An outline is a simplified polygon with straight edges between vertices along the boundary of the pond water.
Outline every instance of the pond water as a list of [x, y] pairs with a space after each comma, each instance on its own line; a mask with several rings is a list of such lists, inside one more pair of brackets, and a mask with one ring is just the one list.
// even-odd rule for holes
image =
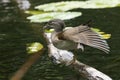
[[[34, 6], [45, 3], [59, 1], [57, 0], [28, 0], [23, 0], [20, 2], [25, 1], [29, 1], [24, 4], [28, 4], [24, 7], [20, 7], [22, 6], [18, 4], [20, 0], [1, 0], [0, 3], [0, 80], [9, 80], [10, 78], [20, 67], [27, 59], [27, 58], [31, 55], [27, 54], [26, 48], [26, 44], [33, 42], [39, 42], [43, 44], [43, 45], [47, 45], [46, 44], [42, 35], [42, 27], [44, 24], [34, 24], [29, 22], [26, 18], [28, 15], [25, 14], [23, 9], [27, 9], [31, 4], [31, 8], [32, 10]], [[76, 9], [73, 11], [80, 11], [84, 14], [83, 15], [74, 19], [69, 20], [65, 21], [66, 25], [69, 26], [76, 26], [81, 24], [91, 19], [95, 21], [92, 24], [93, 26], [98, 28], [107, 33], [111, 33], [112, 37], [108, 40], [108, 44], [110, 45], [111, 50], [110, 54], [105, 54], [105, 53], [90, 47], [86, 47], [84, 52], [77, 51], [76, 55], [75, 53], [77, 59], [82, 62], [96, 68], [97, 69], [108, 75], [115, 80], [120, 80], [120, 49], [119, 51], [120, 45], [120, 7], [114, 7], [116, 8], [96, 9]], [[86, 80], [77, 74], [75, 71], [68, 67], [61, 65], [57, 65], [53, 64], [47, 54], [47, 49], [44, 53], [36, 63], [32, 65], [32, 66], [24, 76], [22, 80]]]

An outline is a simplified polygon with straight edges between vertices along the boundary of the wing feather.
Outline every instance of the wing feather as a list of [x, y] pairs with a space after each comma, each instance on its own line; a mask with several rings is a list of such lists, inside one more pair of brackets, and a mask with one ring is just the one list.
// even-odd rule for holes
[[78, 43], [90, 46], [96, 48], [105, 52], [108, 53], [110, 48], [109, 47], [107, 43], [104, 39], [102, 39], [100, 35], [94, 31], [89, 27], [88, 26], [80, 25], [81, 26], [71, 28], [64, 31], [63, 30], [63, 35], [66, 40], [70, 40], [76, 43]]

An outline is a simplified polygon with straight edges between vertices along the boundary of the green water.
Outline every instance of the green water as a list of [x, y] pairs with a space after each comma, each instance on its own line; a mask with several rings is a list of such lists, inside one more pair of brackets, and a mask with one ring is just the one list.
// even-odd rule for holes
[[[26, 44], [28, 43], [35, 42], [39, 42], [45, 45], [46, 45], [46, 43], [43, 38], [41, 29], [44, 24], [36, 24], [28, 23], [30, 22], [26, 19], [27, 15], [23, 11], [18, 8], [16, 3], [12, 1], [7, 2], [7, 3], [0, 1], [0, 80], [9, 80], [10, 77], [14, 74], [27, 59], [30, 55], [27, 54], [26, 49]], [[117, 8], [97, 9], [93, 9], [95, 10], [89, 9], [75, 9], [75, 11], [79, 11], [83, 12], [83, 15], [74, 19], [69, 20], [65, 21], [67, 26], [76, 26], [81, 24], [91, 19], [93, 20], [92, 26], [94, 26], [100, 29], [105, 32], [113, 34], [112, 35], [112, 36], [108, 41], [109, 46], [110, 44], [111, 50], [110, 54], [105, 54], [105, 53], [95, 49], [88, 47], [86, 47], [84, 52], [82, 53], [78, 51], [75, 55], [76, 55], [77, 59], [84, 63], [96, 68], [97, 69], [108, 75], [115, 80], [120, 80], [120, 49], [119, 51], [120, 45], [120, 7], [115, 7]], [[80, 76], [79, 78], [78, 74], [75, 71], [68, 67], [53, 64], [47, 54], [47, 49], [44, 53], [36, 63], [32, 65], [32, 66], [25, 75], [24, 74], [23, 80], [87, 80]], [[50, 0], [52, 1], [46, 0], [30, 0], [31, 5], [32, 7], [36, 5], [50, 2], [54, 1], [58, 1], [56, 0]]]

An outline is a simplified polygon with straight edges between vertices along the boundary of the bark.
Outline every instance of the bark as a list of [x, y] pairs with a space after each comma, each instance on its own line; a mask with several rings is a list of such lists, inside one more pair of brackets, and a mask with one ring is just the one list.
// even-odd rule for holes
[[71, 64], [81, 75], [89, 80], [112, 80], [110, 77], [103, 73], [99, 71], [94, 68], [87, 65], [78, 61], [77, 59], [73, 64]]

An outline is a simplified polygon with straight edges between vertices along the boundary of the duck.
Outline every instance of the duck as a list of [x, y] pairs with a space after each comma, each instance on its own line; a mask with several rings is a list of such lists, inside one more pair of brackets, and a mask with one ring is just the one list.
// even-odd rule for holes
[[110, 48], [106, 40], [105, 40], [100, 36], [101, 35], [91, 29], [91, 27], [87, 24], [82, 24], [78, 26], [72, 27], [66, 27], [65, 22], [63, 20], [59, 19], [53, 19], [49, 21], [48, 21], [46, 25], [42, 28], [45, 30], [52, 30], [51, 35], [51, 40], [54, 46], [59, 49], [65, 50], [69, 50], [82, 49], [80, 50], [84, 51], [84, 46], [89, 46], [100, 50], [106, 53], [109, 53], [110, 52]]

